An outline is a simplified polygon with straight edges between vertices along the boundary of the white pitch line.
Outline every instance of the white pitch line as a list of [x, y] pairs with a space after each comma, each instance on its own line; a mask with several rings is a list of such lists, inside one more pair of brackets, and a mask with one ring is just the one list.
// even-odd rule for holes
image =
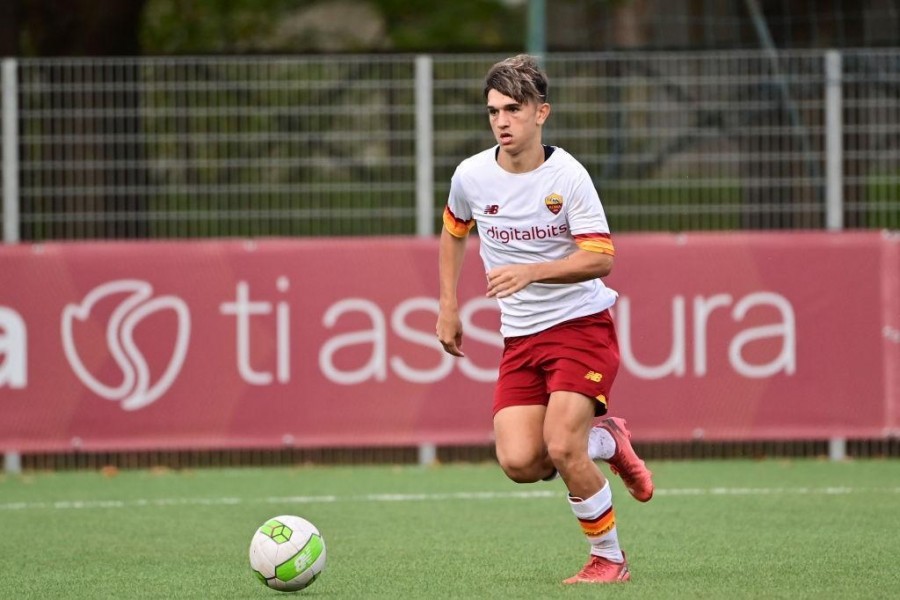
[[[106, 509], [182, 506], [215, 506], [249, 504], [326, 504], [342, 502], [414, 502], [456, 500], [467, 501], [475, 500], [488, 501], [492, 500], [561, 498], [565, 492], [550, 490], [537, 491], [485, 492], [464, 492], [401, 494], [372, 494], [345, 496], [325, 495], [245, 498], [231, 497], [205, 498], [175, 498], [116, 500], [68, 500], [37, 502], [14, 502], [0, 503], [0, 511]], [[874, 488], [831, 487], [816, 488], [810, 487], [786, 488], [734, 488], [716, 487], [712, 488], [670, 488], [656, 489], [653, 496], [719, 496], [844, 495], [864, 493], [900, 494], [900, 487]]]

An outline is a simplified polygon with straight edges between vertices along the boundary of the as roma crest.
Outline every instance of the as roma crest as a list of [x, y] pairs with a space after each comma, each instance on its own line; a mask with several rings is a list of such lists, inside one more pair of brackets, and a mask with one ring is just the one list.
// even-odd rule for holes
[[545, 197], [544, 201], [546, 206], [553, 214], [557, 214], [561, 211], [563, 204], [563, 200], [562, 196], [556, 193], [553, 193]]

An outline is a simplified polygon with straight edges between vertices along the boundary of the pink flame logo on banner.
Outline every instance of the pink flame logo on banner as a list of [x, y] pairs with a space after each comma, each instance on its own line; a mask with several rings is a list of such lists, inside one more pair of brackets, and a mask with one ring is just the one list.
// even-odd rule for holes
[[[186, 302], [175, 296], [162, 296], [151, 299], [153, 288], [148, 282], [139, 280], [116, 280], [98, 286], [85, 296], [80, 305], [68, 304], [63, 311], [61, 321], [61, 333], [65, 354], [76, 376], [93, 392], [106, 399], [120, 402], [124, 410], [137, 410], [148, 406], [164, 394], [177, 378], [185, 359], [190, 335], [190, 315]], [[92, 309], [102, 300], [115, 294], [128, 294], [112, 312], [106, 325], [106, 343], [110, 354], [122, 374], [122, 382], [117, 386], [110, 386], [99, 380], [85, 365], [76, 347], [73, 329], [76, 320], [83, 322], [90, 320]], [[134, 331], [140, 322], [152, 314], [168, 309], [173, 311], [177, 318], [177, 329], [172, 352], [167, 365], [156, 382], [151, 382], [151, 375], [147, 360], [135, 342]]]

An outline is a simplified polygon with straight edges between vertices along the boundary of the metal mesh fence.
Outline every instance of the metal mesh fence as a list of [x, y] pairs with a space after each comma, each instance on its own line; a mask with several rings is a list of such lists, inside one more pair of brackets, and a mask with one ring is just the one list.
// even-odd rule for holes
[[[21, 240], [259, 236], [410, 235], [417, 232], [417, 175], [433, 182], [431, 233], [437, 233], [452, 171], [461, 159], [493, 144], [483, 107], [482, 76], [501, 55], [432, 56], [427, 91], [417, 77], [416, 56], [367, 56], [64, 60], [30, 59], [17, 61], [16, 101], [19, 236]], [[844, 200], [841, 215], [847, 227], [900, 227], [900, 159], [897, 148], [900, 123], [900, 50], [843, 51], [837, 80], [826, 73], [826, 54], [820, 51], [560, 54], [546, 57], [553, 110], [544, 141], [564, 147], [582, 161], [595, 180], [615, 232], [803, 228], [826, 227], [829, 195]], [[430, 118], [425, 137], [416, 111], [426, 91]], [[841, 104], [827, 103], [827, 86], [836, 86]], [[422, 147], [433, 159], [432, 166], [421, 163]], [[837, 163], [827, 159], [839, 141]], [[835, 163], [844, 177], [833, 178]]]
[[[0, 454], [0, 471], [97, 470], [112, 475], [117, 469], [188, 469], [222, 467], [260, 467], [297, 465], [422, 464], [422, 456], [418, 447], [401, 447], [252, 449], [234, 450], [168, 450], [137, 452], [100, 452], [32, 453], [17, 457], [18, 464], [14, 470], [3, 462], [9, 458]], [[696, 441], [635, 443], [635, 449], [644, 459], [652, 461], [676, 460], [783, 459], [824, 459], [833, 458], [829, 440], [791, 440], [715, 442]], [[894, 438], [847, 440], [844, 459], [895, 459], [900, 457], [900, 441]], [[496, 462], [494, 446], [447, 446], [437, 448], [432, 463], [465, 463]]]
[[548, 135], [579, 157], [594, 177], [616, 230], [673, 230], [822, 227], [824, 214], [822, 137], [823, 65], [821, 54], [794, 54], [777, 62], [762, 54], [694, 54], [686, 55], [609, 56], [557, 63], [548, 61], [548, 71], [557, 74], [556, 117]]
[[385, 234], [410, 232], [413, 216], [412, 66], [407, 59], [369, 58], [328, 59], [235, 59], [35, 62], [22, 64], [21, 107], [23, 239], [114, 237], [182, 237], [215, 236]]
[[900, 225], [900, 52], [855, 51], [846, 53], [843, 58], [844, 70], [843, 98], [844, 108], [844, 203], [848, 227], [899, 229]]

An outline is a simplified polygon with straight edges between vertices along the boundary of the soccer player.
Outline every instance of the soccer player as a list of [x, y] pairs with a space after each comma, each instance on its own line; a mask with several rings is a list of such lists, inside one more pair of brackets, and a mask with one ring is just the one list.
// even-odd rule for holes
[[487, 281], [487, 295], [499, 301], [504, 347], [493, 402], [493, 421], [498, 461], [507, 476], [517, 483], [532, 483], [561, 476], [567, 488], [569, 504], [591, 546], [588, 564], [563, 583], [602, 583], [628, 581], [631, 575], [619, 544], [610, 485], [593, 460], [606, 460], [638, 501], [647, 502], [654, 494], [651, 473], [632, 448], [625, 421], [616, 417], [593, 421], [607, 413], [611, 387], [619, 365], [617, 338], [609, 310], [618, 296], [600, 280], [610, 273], [615, 253], [603, 207], [586, 169], [564, 149], [542, 144], [542, 128], [550, 115], [547, 77], [532, 56], [521, 55], [496, 63], [486, 75], [484, 90], [488, 119], [497, 144], [461, 162], [453, 175], [440, 241], [440, 308], [435, 332], [446, 353], [462, 357], [463, 332], [458, 308], [457, 285], [463, 262], [467, 233], [477, 224]]

